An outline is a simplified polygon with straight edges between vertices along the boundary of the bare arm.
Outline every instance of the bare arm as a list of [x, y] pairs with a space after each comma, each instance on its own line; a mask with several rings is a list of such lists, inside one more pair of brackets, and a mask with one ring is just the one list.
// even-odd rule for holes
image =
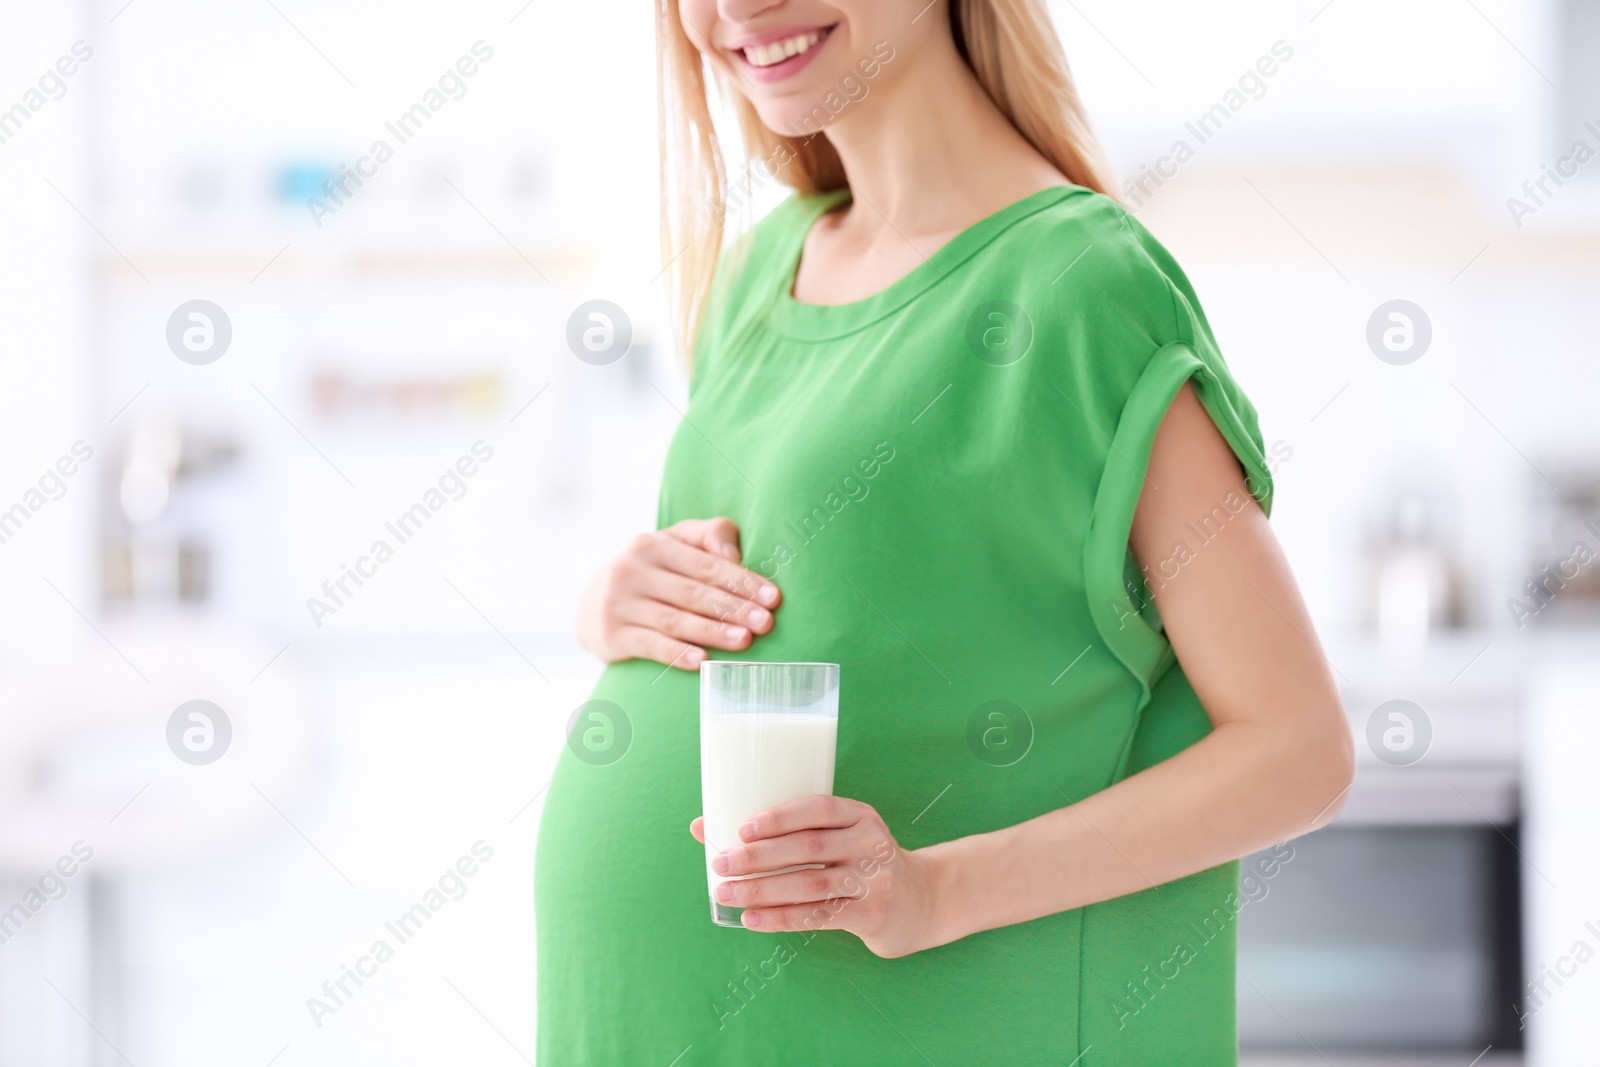
[[[1002, 830], [923, 849], [944, 881], [938, 942], [1096, 902], [1183, 877], [1315, 828], [1335, 816], [1354, 773], [1352, 745], [1337, 690], [1291, 572], [1263, 513], [1251, 503], [1153, 595], [1181, 666], [1213, 723], [1213, 733], [1177, 755], [1069, 807]], [[1152, 567], [1186, 537], [1183, 524], [1209, 511], [1231, 492], [1249, 498], [1237, 460], [1187, 384], [1166, 415], [1156, 438], [1130, 541], [1137, 560]]]
[[[1251, 502], [1154, 594], [1168, 638], [1214, 726], [1212, 733], [1186, 750], [1091, 797], [1017, 825], [908, 852], [899, 849], [872, 807], [848, 798], [812, 797], [759, 814], [726, 856], [727, 874], [753, 873], [809, 861], [829, 864], [827, 869], [726, 884], [728, 902], [745, 908], [745, 924], [764, 931], [835, 927], [854, 931], [878, 955], [899, 956], [995, 928], [1095, 903], [1184, 877], [1310, 830], [1336, 815], [1353, 773], [1352, 744], [1338, 694], [1289, 568], [1262, 512]], [[1184, 538], [1184, 524], [1234, 493], [1250, 498], [1237, 460], [1187, 384], [1166, 415], [1153, 445], [1148, 481], [1136, 511], [1130, 539], [1136, 558], [1152, 565]]]

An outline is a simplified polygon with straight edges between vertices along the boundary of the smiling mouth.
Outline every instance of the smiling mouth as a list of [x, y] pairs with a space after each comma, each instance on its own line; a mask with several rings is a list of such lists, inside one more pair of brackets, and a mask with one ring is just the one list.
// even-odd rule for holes
[[747, 63], [760, 70], [778, 66], [808, 52], [822, 43], [832, 31], [832, 26], [818, 30], [804, 32], [764, 44], [745, 47], [739, 51]]

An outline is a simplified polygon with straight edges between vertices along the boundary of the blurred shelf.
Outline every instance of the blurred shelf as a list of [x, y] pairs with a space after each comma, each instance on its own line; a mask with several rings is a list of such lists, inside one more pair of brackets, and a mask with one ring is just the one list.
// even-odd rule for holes
[[1438, 632], [1424, 646], [1412, 652], [1387, 648], [1375, 635], [1364, 633], [1329, 634], [1325, 642], [1326, 654], [1347, 700], [1439, 697], [1454, 705], [1513, 705], [1520, 695], [1532, 641], [1525, 635], [1482, 627]]
[[1514, 763], [1497, 766], [1421, 765], [1405, 767], [1372, 766], [1360, 763], [1352, 789], [1336, 821], [1342, 826], [1450, 826], [1509, 825], [1517, 820], [1521, 807], [1518, 769]]
[[96, 256], [92, 263], [95, 270], [106, 282], [143, 282], [147, 280], [204, 278], [213, 282], [220, 276], [234, 276], [246, 283], [257, 280], [282, 282], [286, 280], [334, 276], [348, 278], [441, 277], [481, 276], [504, 277], [516, 280], [581, 276], [595, 270], [600, 260], [586, 248], [551, 248], [515, 251], [508, 249], [405, 249], [323, 253], [312, 255], [297, 253], [292, 243], [277, 259], [269, 249], [257, 252], [225, 251], [192, 253], [126, 248], [127, 260], [115, 254]]
[[[1476, 195], [1462, 176], [1446, 166], [1354, 166], [1256, 167], [1194, 166], [1159, 191], [1138, 212], [1139, 217], [1185, 261], [1231, 264], [1295, 263], [1320, 272], [1329, 268], [1321, 253], [1345, 267], [1419, 268], [1472, 280], [1532, 270], [1600, 270], [1600, 194], [1574, 186], [1562, 192], [1563, 217], [1571, 228], [1556, 228], [1554, 212], [1518, 231], [1503, 210]], [[1276, 208], [1317, 245], [1294, 247]]]

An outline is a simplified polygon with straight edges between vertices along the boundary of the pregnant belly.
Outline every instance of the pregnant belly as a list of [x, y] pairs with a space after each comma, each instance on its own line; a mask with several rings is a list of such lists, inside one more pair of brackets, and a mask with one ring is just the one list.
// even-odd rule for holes
[[611, 898], [613, 905], [639, 906], [635, 888], [643, 881], [658, 895], [675, 874], [704, 893], [702, 847], [689, 835], [688, 824], [700, 812], [697, 678], [678, 669], [662, 674], [662, 665], [636, 660], [610, 666], [602, 676], [560, 756], [543, 806], [536, 862], [536, 891], [541, 907], [555, 897], [578, 894], [593, 902], [596, 895]]

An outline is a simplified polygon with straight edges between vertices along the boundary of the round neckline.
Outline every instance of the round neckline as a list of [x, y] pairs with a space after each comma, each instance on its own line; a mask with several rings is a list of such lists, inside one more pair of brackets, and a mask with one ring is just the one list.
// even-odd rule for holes
[[782, 335], [801, 340], [830, 340], [855, 332], [889, 315], [933, 287], [948, 284], [953, 271], [1013, 225], [1074, 195], [1093, 192], [1084, 186], [1065, 184], [1041, 189], [969, 225], [907, 273], [883, 289], [858, 300], [840, 304], [815, 304], [798, 301], [792, 293], [807, 238], [820, 217], [850, 199], [849, 187], [817, 194], [798, 194], [794, 199], [801, 215], [780, 260], [784, 265], [769, 317], [772, 327]]

